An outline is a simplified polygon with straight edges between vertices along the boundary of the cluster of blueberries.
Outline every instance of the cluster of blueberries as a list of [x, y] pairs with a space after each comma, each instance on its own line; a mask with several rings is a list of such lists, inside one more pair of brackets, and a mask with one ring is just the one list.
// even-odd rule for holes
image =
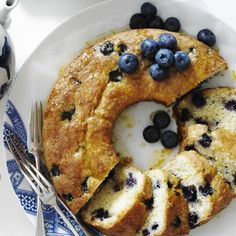
[[153, 125], [150, 125], [146, 127], [143, 131], [143, 136], [146, 142], [152, 143], [156, 142], [160, 140], [163, 146], [168, 149], [175, 147], [178, 143], [178, 136], [175, 132], [168, 130], [161, 133], [161, 130], [167, 128], [169, 125], [171, 121], [170, 117], [167, 112], [163, 111], [164, 110], [160, 110], [155, 113], [155, 114], [152, 121], [153, 121]]
[[130, 19], [130, 21], [129, 25], [131, 29], [147, 28], [151, 28], [164, 29], [170, 31], [177, 32], [180, 30], [181, 26], [180, 22], [177, 18], [173, 17], [171, 17], [167, 18], [164, 23], [161, 17], [157, 15], [157, 8], [152, 4], [148, 2], [145, 2], [145, 3], [141, 5], [141, 13], [137, 13], [133, 15]]
[[181, 72], [188, 68], [190, 66], [191, 62], [190, 58], [189, 58], [188, 54], [182, 51], [174, 51], [177, 47], [177, 41], [175, 37], [171, 34], [167, 33], [162, 33], [159, 38], [158, 41], [156, 41], [152, 39], [146, 39], [142, 42], [141, 47], [141, 51], [144, 57], [149, 60], [151, 61], [155, 61], [157, 63], [152, 64], [149, 69], [151, 77], [156, 81], [160, 81], [168, 77], [169, 73], [169, 69], [173, 64], [177, 71]]
[[[177, 47], [177, 41], [175, 37], [171, 34], [167, 33], [162, 33], [157, 41], [150, 39], [146, 39], [142, 42], [140, 47], [143, 57], [152, 62], [154, 62], [150, 67], [149, 71], [151, 76], [154, 80], [159, 81], [163, 80], [168, 77], [169, 73], [169, 68], [174, 65], [175, 69], [180, 72], [183, 71], [189, 67], [191, 63], [191, 61], [187, 53], [180, 51], [175, 51]], [[129, 74], [133, 73], [137, 70], [139, 62], [137, 56], [133, 54], [129, 53], [124, 53], [119, 59], [119, 67], [121, 71]]]
[[[141, 51], [144, 57], [154, 63], [150, 67], [150, 74], [153, 79], [157, 81], [160, 81], [168, 77], [169, 73], [169, 68], [174, 64], [175, 69], [180, 72], [186, 69], [191, 65], [191, 61], [187, 53], [180, 51], [176, 51], [177, 45], [177, 40], [172, 34], [168, 33], [164, 33], [159, 36], [158, 42], [152, 39], [146, 39], [142, 42], [141, 47]], [[152, 4], [146, 1], [141, 7], [141, 13], [137, 13], [132, 16], [130, 20], [130, 29], [147, 28], [152, 28], [165, 29], [169, 31], [178, 32], [181, 27], [180, 21], [174, 17], [168, 17], [164, 23], [160, 16], [157, 16], [157, 8]], [[129, 53], [125, 53], [120, 57], [119, 62], [119, 67], [121, 71], [130, 74], [134, 73], [137, 69], [139, 64], [138, 59], [134, 54]], [[216, 41], [215, 35], [208, 29], [203, 29], [198, 32], [197, 37], [198, 40], [210, 46], [214, 45]]]

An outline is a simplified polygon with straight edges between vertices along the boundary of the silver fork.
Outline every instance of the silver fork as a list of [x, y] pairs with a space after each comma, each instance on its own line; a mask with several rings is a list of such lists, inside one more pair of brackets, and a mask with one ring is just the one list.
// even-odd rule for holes
[[24, 176], [29, 183], [40, 199], [44, 204], [51, 205], [58, 213], [60, 215], [71, 231], [75, 236], [79, 236], [79, 233], [75, 229], [71, 222], [67, 218], [62, 211], [58, 205], [58, 201], [69, 213], [72, 218], [80, 227], [84, 232], [86, 236], [92, 235], [79, 223], [74, 215], [70, 211], [65, 204], [61, 201], [56, 192], [54, 188], [48, 180], [37, 170], [35, 166], [30, 163], [25, 157], [26, 153], [24, 148], [17, 137], [15, 135], [11, 135], [6, 141], [8, 145], [9, 149], [15, 158], [16, 161]]
[[[43, 150], [42, 147], [42, 118], [43, 114], [42, 109], [42, 102], [38, 103], [37, 100], [34, 105], [32, 105], [29, 119], [28, 128], [29, 132], [27, 140], [27, 146], [29, 150], [30, 153], [34, 155], [35, 161], [35, 165], [36, 169], [40, 171], [40, 161], [39, 159], [41, 155]], [[41, 236], [45, 235], [45, 231], [43, 214], [41, 201], [40, 200], [38, 196], [37, 199], [37, 213], [36, 220], [37, 218], [36, 225], [36, 236]]]

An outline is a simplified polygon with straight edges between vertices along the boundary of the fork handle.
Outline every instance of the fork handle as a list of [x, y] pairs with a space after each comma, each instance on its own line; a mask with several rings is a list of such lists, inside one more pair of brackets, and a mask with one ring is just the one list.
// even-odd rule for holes
[[37, 224], [36, 232], [36, 236], [44, 236], [46, 235], [45, 231], [44, 222], [42, 208], [41, 200], [38, 198], [37, 214], [37, 219], [36, 226]]
[[60, 208], [57, 204], [57, 203], [54, 205], [53, 206], [54, 208], [61, 217], [66, 224], [69, 228], [73, 234], [75, 236], [80, 236], [78, 232], [76, 231], [74, 227], [64, 214]]

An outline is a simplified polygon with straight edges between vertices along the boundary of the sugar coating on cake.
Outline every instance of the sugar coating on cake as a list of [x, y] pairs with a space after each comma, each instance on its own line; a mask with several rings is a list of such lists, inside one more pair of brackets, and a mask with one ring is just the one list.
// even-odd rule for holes
[[180, 153], [172, 160], [165, 165], [163, 169], [170, 171], [174, 175], [181, 179], [180, 185], [179, 186], [182, 190], [185, 197], [188, 202], [189, 206], [189, 224], [191, 228], [193, 228], [210, 220], [214, 216], [221, 210], [227, 206], [230, 202], [232, 198], [232, 193], [228, 184], [224, 180], [217, 172], [215, 168], [211, 166], [207, 159], [200, 155], [194, 151], [185, 151]]
[[144, 175], [141, 171], [136, 168], [131, 166], [125, 167], [118, 166], [113, 170], [112, 174], [105, 182], [95, 194], [82, 213], [82, 217], [84, 221], [94, 226], [107, 235], [133, 235], [141, 227], [145, 220], [147, 215], [147, 209], [144, 203], [146, 200], [151, 198], [152, 194], [151, 182], [148, 176]]
[[165, 171], [160, 169], [154, 169], [149, 171], [145, 172], [150, 178], [152, 182], [153, 195], [151, 200], [149, 200], [147, 205], [149, 210], [147, 218], [141, 229], [135, 234], [138, 236], [148, 235], [153, 236], [175, 236], [184, 235], [188, 234], [189, 230], [188, 215], [188, 205], [181, 191], [174, 189], [178, 185], [179, 179], [169, 174]]
[[[207, 126], [205, 125], [196, 124], [188, 127], [187, 134], [185, 139], [181, 145], [181, 150], [191, 149], [196, 151], [207, 158], [212, 165], [215, 166], [218, 172], [226, 181], [230, 186], [233, 192], [234, 196], [236, 196], [236, 138], [236, 134], [230, 131], [223, 128], [220, 128], [213, 131], [209, 131]], [[208, 137], [209, 145], [205, 146], [203, 142], [204, 137]]]
[[[178, 49], [191, 54], [191, 65], [183, 72], [171, 71], [169, 77], [165, 80], [156, 82], [152, 79], [149, 72], [150, 63], [143, 58], [140, 48], [142, 41], [147, 38], [158, 39], [160, 35], [166, 31], [155, 29], [138, 29], [119, 33], [108, 36], [85, 49], [67, 66], [62, 70], [56, 83], [50, 94], [45, 110], [43, 126], [43, 140], [45, 161], [52, 178], [53, 185], [58, 193], [63, 199], [72, 212], [76, 214], [89, 199], [119, 161], [119, 157], [115, 151], [111, 139], [112, 130], [115, 120], [123, 110], [133, 103], [149, 100], [160, 102], [168, 106], [174, 102], [180, 97], [190, 91], [206, 79], [227, 68], [227, 64], [217, 52], [192, 37], [179, 33], [172, 33], [177, 39]], [[132, 74], [122, 73], [119, 69], [118, 64], [119, 58], [122, 53], [121, 45], [125, 45], [125, 52], [134, 54], [138, 58], [139, 64], [137, 71]]]

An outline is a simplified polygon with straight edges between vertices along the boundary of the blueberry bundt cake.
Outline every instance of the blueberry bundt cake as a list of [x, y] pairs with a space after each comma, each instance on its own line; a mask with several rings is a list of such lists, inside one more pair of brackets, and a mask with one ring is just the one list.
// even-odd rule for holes
[[189, 224], [191, 228], [193, 228], [210, 220], [214, 216], [221, 210], [227, 206], [230, 202], [232, 198], [232, 193], [228, 184], [224, 180], [217, 172], [215, 168], [211, 166], [207, 159], [203, 157], [194, 151], [185, 151], [180, 153], [172, 160], [165, 165], [163, 169], [170, 171], [174, 175], [178, 177], [181, 181], [178, 188], [181, 188], [185, 197], [189, 204]]
[[235, 198], [236, 194], [236, 138], [236, 134], [230, 131], [223, 128], [220, 128], [213, 131], [209, 131], [207, 125], [196, 124], [188, 127], [187, 135], [185, 139], [181, 145], [181, 150], [191, 150], [189, 149], [195, 150], [202, 155], [206, 157], [213, 166], [215, 166], [218, 172], [226, 181], [230, 186], [232, 190]]
[[83, 220], [97, 228], [106, 235], [123, 236], [132, 236], [141, 227], [145, 220], [147, 215], [147, 209], [144, 203], [151, 198], [152, 194], [151, 182], [148, 176], [144, 175], [141, 171], [131, 166], [123, 166], [119, 164], [111, 173], [109, 177], [101, 186], [95, 194], [82, 214]]
[[[133, 103], [146, 100], [153, 100], [169, 106], [177, 99], [194, 88], [204, 80], [227, 68], [227, 64], [221, 56], [214, 50], [193, 38], [183, 34], [171, 32], [177, 39], [177, 49], [188, 53], [192, 63], [183, 73], [172, 69], [167, 79], [160, 81], [153, 80], [149, 73], [150, 61], [143, 58], [140, 48], [141, 42], [147, 38], [156, 39], [166, 31], [154, 29], [138, 29], [111, 35], [82, 51], [78, 57], [62, 71], [50, 95], [46, 106], [43, 125], [43, 141], [46, 164], [51, 174], [53, 183], [58, 193], [64, 200], [73, 213], [77, 213], [80, 209], [89, 199], [119, 161], [119, 158], [114, 149], [111, 139], [113, 124], [120, 112]], [[119, 56], [125, 52], [135, 55], [137, 70], [132, 74], [121, 72], [118, 67]]]
[[183, 196], [182, 192], [175, 189], [178, 184], [179, 180], [175, 176], [169, 175], [166, 171], [158, 169], [154, 169], [146, 172], [146, 174], [151, 178], [152, 184], [153, 193], [153, 197], [149, 200], [146, 203], [148, 207], [149, 211], [147, 218], [141, 229], [137, 232], [136, 236], [177, 236], [184, 235], [188, 234], [189, 230], [189, 225], [188, 216], [189, 212], [187, 203]]

